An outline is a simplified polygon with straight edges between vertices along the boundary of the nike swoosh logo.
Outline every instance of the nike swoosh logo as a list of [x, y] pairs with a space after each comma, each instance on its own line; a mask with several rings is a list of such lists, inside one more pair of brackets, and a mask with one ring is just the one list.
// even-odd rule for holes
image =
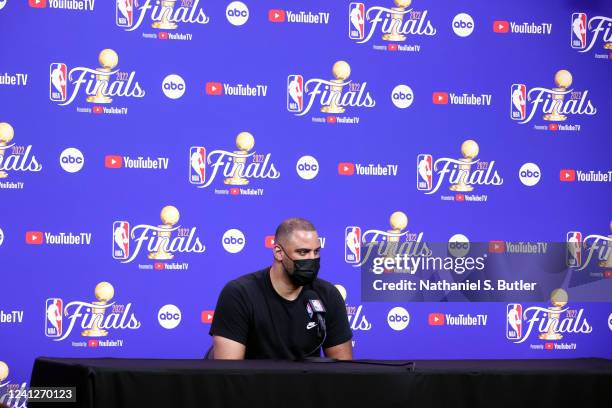
[[306, 327], [307, 330], [309, 330], [317, 326], [317, 323], [315, 322], [309, 322]]

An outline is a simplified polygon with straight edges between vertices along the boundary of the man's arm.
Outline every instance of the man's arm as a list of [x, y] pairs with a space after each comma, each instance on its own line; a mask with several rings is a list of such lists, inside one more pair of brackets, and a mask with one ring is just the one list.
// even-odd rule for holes
[[209, 333], [213, 338], [213, 343], [212, 358], [217, 359], [245, 359], [246, 347], [249, 329], [249, 315], [248, 306], [244, 299], [239, 286], [235, 281], [231, 281], [224, 287], [219, 296], [215, 310], [212, 324]]
[[244, 359], [246, 347], [242, 343], [220, 336], [213, 336], [213, 359], [240, 360]]
[[352, 344], [351, 340], [346, 341], [346, 342], [339, 344], [335, 346], [324, 349], [324, 354], [328, 357], [340, 360], [352, 360]]

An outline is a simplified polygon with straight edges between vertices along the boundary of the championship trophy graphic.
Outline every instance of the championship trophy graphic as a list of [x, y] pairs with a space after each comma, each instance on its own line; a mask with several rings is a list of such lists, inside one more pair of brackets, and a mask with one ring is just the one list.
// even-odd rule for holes
[[[14, 129], [10, 124], [5, 122], [0, 122], [0, 163], [2, 162], [4, 157], [7, 146], [12, 140], [14, 136]], [[0, 179], [9, 177], [6, 171], [0, 170]]]
[[398, 32], [398, 30], [401, 26], [404, 16], [404, 10], [411, 5], [412, 0], [394, 0], [394, 2], [397, 7], [392, 7], [391, 9], [397, 12], [391, 14], [392, 21], [391, 26], [392, 26], [391, 33], [384, 34], [382, 37], [383, 40], [388, 41], [406, 41], [406, 36]]
[[[552, 112], [549, 114], [544, 115], [543, 119], [549, 121], [564, 121], [568, 118], [564, 115], [559, 113], [559, 109], [563, 102], [565, 95], [563, 94], [552, 94], [553, 103]], [[561, 92], [565, 92], [567, 88], [571, 86], [573, 80], [572, 76], [570, 72], [566, 70], [559, 70], [555, 75], [554, 79], [556, 86], [552, 91]]]
[[552, 291], [550, 299], [553, 306], [549, 308], [548, 316], [549, 320], [548, 328], [546, 333], [540, 333], [539, 338], [543, 340], [558, 340], [564, 337], [556, 331], [559, 325], [561, 310], [568, 302], [568, 293], [563, 289], [559, 288]]
[[239, 150], [234, 151], [235, 156], [234, 159], [233, 173], [231, 177], [224, 179], [224, 184], [235, 185], [247, 185], [250, 181], [246, 178], [242, 177], [242, 174], [246, 166], [246, 162], [249, 155], [249, 151], [253, 149], [255, 143], [254, 138], [249, 132], [240, 132], [236, 138], [236, 145]]
[[[385, 260], [394, 258], [398, 251], [398, 247], [400, 239], [400, 235], [405, 228], [406, 228], [408, 223], [408, 219], [405, 213], [401, 211], [397, 211], [392, 213], [389, 219], [389, 223], [392, 228], [386, 232], [394, 235], [387, 236], [387, 250], [385, 254]], [[394, 269], [388, 270], [386, 270], [390, 272]]]
[[478, 155], [479, 151], [479, 147], [477, 143], [473, 140], [465, 140], [461, 146], [461, 153], [464, 158], [457, 159], [461, 162], [466, 163], [459, 165], [460, 174], [459, 178], [459, 182], [450, 186], [450, 191], [464, 192], [468, 192], [473, 191], [473, 186], [467, 184], [466, 182], [469, 177], [471, 167], [471, 163], [474, 158]]
[[174, 255], [166, 251], [172, 234], [173, 226], [179, 222], [180, 214], [176, 207], [170, 205], [164, 207], [161, 211], [160, 217], [163, 224], [157, 226], [163, 231], [158, 231], [158, 246], [157, 251], [148, 254], [148, 259], [164, 260], [173, 259]]
[[177, 24], [170, 21], [169, 17], [172, 15], [174, 7], [176, 0], [161, 0], [162, 12], [162, 16], [161, 21], [156, 21], [152, 23], [152, 28], [163, 29], [177, 29]]
[[104, 316], [107, 303], [114, 297], [114, 287], [108, 282], [99, 282], [95, 288], [95, 296], [98, 300], [91, 303], [100, 307], [92, 308], [92, 313], [98, 316], [98, 319], [94, 318], [91, 328], [81, 332], [82, 336], [89, 337], [103, 337], [108, 335], [108, 331], [100, 328], [100, 324], [102, 321]]
[[0, 362], [0, 386], [2, 385], [2, 381], [4, 381], [7, 377], [8, 379], [9, 372], [9, 368], [7, 364], [5, 362], [1, 361]]
[[98, 59], [101, 67], [96, 70], [101, 73], [96, 75], [97, 85], [96, 90], [96, 94], [86, 98], [86, 101], [92, 103], [99, 103], [106, 104], [112, 102], [112, 98], [103, 95], [103, 91], [108, 84], [110, 74], [109, 74], [112, 69], [118, 65], [118, 55], [113, 49], [105, 49], [100, 52]]
[[[605, 268], [612, 268], [612, 234], [607, 236], [609, 240], [605, 243], [607, 249], [606, 250], [606, 256], [605, 260], [601, 261], [599, 264], [600, 267]], [[612, 232], [612, 222], [610, 222], [610, 229]]]
[[[344, 107], [338, 106], [342, 91], [342, 85], [330, 86], [331, 97], [329, 105], [321, 107], [321, 112], [328, 113], [342, 113], [345, 111]], [[349, 64], [345, 61], [337, 61], [332, 68], [332, 73], [335, 78], [329, 81], [333, 83], [341, 84], [351, 75], [351, 69]]]

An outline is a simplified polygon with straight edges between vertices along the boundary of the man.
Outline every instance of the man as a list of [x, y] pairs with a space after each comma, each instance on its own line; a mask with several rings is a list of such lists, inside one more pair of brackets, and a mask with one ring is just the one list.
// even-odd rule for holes
[[[344, 301], [338, 290], [328, 282], [318, 278], [320, 244], [316, 230], [310, 221], [300, 218], [293, 218], [283, 221], [276, 230], [272, 266], [230, 281], [224, 288], [219, 297], [210, 331], [213, 338], [213, 359], [297, 359], [320, 356], [321, 345], [327, 357], [345, 360], [352, 359], [352, 333], [349, 326]], [[325, 317], [326, 335], [324, 336], [316, 315], [310, 315], [305, 304], [315, 293], [326, 309]]]

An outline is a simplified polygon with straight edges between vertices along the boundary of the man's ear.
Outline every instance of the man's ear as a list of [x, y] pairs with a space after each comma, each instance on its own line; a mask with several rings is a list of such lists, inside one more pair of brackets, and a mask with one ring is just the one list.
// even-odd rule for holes
[[275, 245], [273, 248], [273, 253], [275, 260], [280, 261], [278, 262], [282, 261], [283, 257], [282, 250], [278, 245]]

